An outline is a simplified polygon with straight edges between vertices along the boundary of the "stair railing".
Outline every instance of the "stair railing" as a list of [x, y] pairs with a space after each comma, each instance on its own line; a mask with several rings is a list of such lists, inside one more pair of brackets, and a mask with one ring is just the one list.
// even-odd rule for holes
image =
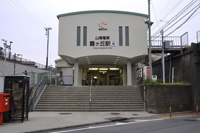
[[40, 94], [45, 86], [46, 85], [48, 84], [48, 75], [44, 75], [40, 81], [39, 82], [37, 86], [33, 88], [35, 89], [33, 90], [31, 95], [30, 96], [29, 103], [30, 107], [29, 105], [29, 110], [32, 111], [34, 107], [35, 103], [37, 100]]
[[91, 90], [92, 92], [92, 87], [90, 85], [90, 89], [89, 102], [89, 106], [90, 104], [89, 109], [91, 112], [91, 106], [92, 98], [92, 94]]

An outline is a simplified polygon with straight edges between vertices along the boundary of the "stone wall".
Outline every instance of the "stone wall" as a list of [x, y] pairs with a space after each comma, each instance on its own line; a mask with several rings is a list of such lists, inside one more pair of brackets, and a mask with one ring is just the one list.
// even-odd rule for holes
[[172, 109], [172, 112], [187, 111], [191, 111], [192, 109], [192, 93], [191, 86], [189, 85], [185, 86], [187, 85], [147, 85], [145, 86], [141, 86], [140, 89], [141, 94], [144, 100], [144, 87], [145, 87], [146, 110], [150, 113], [167, 113], [169, 112], [169, 108], [171, 105]]

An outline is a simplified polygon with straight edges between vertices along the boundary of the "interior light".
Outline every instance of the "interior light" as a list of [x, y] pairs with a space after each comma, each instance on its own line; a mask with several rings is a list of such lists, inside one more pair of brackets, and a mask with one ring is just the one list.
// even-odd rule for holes
[[119, 68], [108, 68], [111, 70], [119, 70]]
[[89, 68], [89, 70], [98, 70], [98, 68]]
[[100, 71], [107, 71], [109, 69], [107, 68], [99, 68]]

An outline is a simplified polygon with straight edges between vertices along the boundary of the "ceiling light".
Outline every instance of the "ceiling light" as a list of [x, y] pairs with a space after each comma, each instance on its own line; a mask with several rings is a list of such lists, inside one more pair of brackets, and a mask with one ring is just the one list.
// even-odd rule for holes
[[108, 68], [99, 68], [100, 71], [104, 71], [108, 70]]
[[98, 70], [98, 68], [89, 68], [89, 70]]
[[111, 70], [119, 70], [119, 68], [108, 68]]

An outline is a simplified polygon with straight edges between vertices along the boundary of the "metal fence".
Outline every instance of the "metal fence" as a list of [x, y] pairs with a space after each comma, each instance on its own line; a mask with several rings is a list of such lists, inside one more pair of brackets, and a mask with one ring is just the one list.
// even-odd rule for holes
[[[186, 46], [182, 46], [181, 42], [181, 38], [178, 36], [167, 36], [169, 37], [164, 37], [164, 41], [169, 41], [170, 47], [171, 48], [175, 48], [188, 47]], [[156, 36], [158, 37], [152, 37], [152, 48], [161, 48], [162, 46], [162, 37], [160, 36]], [[149, 47], [149, 44], [148, 45]]]
[[197, 43], [199, 43], [200, 41], [200, 30], [198, 31], [197, 32]]
[[[37, 68], [42, 69], [46, 69], [46, 65], [45, 65], [38, 63], [37, 63], [33, 61], [31, 61], [27, 59], [20, 57], [19, 57], [15, 54], [16, 55], [12, 55], [10, 52], [6, 52], [6, 56], [5, 53], [3, 50], [0, 50], [0, 59], [4, 60], [4, 57], [6, 57], [6, 60], [11, 62], [20, 64], [25, 65], [31, 66]], [[47, 70], [48, 68], [48, 70], [53, 68], [49, 66], [48, 66]]]

